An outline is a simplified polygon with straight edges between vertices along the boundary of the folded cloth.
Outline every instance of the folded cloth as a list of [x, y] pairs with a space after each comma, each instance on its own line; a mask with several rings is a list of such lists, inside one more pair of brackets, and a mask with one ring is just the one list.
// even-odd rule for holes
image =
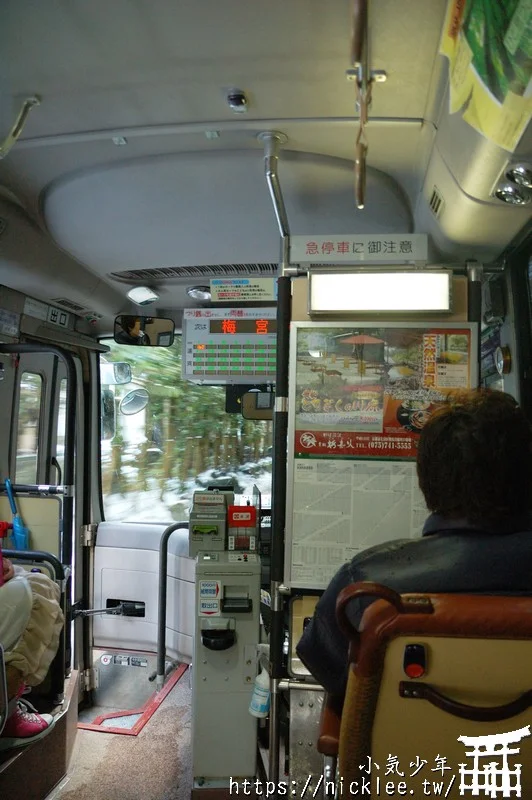
[[33, 598], [29, 583], [25, 578], [18, 575], [0, 587], [0, 642], [6, 652], [12, 649], [22, 635], [29, 621], [33, 603]]
[[[26, 573], [23, 575], [19, 574], [0, 588], [0, 641], [4, 644], [6, 664], [11, 666], [20, 672], [27, 686], [36, 686], [43, 681], [59, 646], [59, 640], [64, 621], [60, 605], [60, 588], [47, 576], [41, 573]], [[11, 614], [11, 624], [4, 621], [4, 606]], [[22, 607], [15, 606], [16, 597], [15, 592]], [[13, 585], [18, 586], [16, 590], [9, 588]], [[24, 584], [24, 590], [17, 585]]]

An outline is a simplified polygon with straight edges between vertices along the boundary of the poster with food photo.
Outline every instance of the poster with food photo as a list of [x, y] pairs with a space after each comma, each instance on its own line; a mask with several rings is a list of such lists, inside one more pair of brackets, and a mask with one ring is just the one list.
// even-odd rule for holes
[[417, 437], [433, 410], [454, 391], [470, 388], [471, 330], [448, 328], [352, 326], [340, 327], [297, 327], [295, 385], [295, 456], [376, 457], [415, 458]]

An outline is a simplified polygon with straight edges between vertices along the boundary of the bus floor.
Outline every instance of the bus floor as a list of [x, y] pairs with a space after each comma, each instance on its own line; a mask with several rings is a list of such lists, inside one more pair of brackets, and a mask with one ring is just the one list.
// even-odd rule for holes
[[190, 800], [192, 785], [191, 692], [187, 673], [173, 688], [152, 717], [137, 736], [78, 730], [68, 773], [59, 786], [48, 796], [47, 800], [149, 800]]

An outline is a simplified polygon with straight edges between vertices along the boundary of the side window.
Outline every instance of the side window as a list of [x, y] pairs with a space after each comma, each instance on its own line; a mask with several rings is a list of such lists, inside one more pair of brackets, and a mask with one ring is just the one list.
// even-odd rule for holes
[[37, 483], [37, 474], [39, 451], [39, 444], [41, 409], [43, 394], [43, 379], [40, 374], [27, 372], [23, 372], [21, 376], [19, 399], [16, 453], [15, 479], [17, 483], [33, 484]]
[[62, 378], [60, 384], [59, 399], [57, 425], [56, 458], [59, 465], [61, 476], [64, 476], [64, 445], [66, 425], [66, 400], [67, 378]]
[[193, 384], [181, 379], [181, 338], [177, 336], [174, 345], [167, 348], [137, 348], [118, 345], [112, 340], [105, 340], [111, 351], [101, 357], [101, 364], [125, 362], [131, 366], [132, 381], [126, 384], [105, 384], [118, 369], [101, 369], [101, 440], [102, 488], [105, 518], [110, 521], [135, 521], [170, 522], [187, 519], [194, 491], [218, 483], [230, 481], [236, 486], [237, 494], [252, 496], [254, 484], [259, 487], [266, 507], [271, 496], [272, 444], [272, 422], [246, 420], [239, 414], [226, 413], [226, 387]]

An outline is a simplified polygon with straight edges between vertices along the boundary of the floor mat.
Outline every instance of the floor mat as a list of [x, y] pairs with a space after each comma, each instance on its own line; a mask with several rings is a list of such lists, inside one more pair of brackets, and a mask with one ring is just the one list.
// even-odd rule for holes
[[191, 690], [189, 681], [186, 676], [178, 681], [148, 725], [136, 736], [104, 736], [89, 730], [78, 730], [68, 775], [47, 800], [190, 800], [192, 785], [191, 704]]
[[[188, 664], [181, 664], [168, 677], [163, 688], [157, 692], [153, 692], [143, 705], [139, 708], [123, 710], [115, 709], [98, 715], [90, 722], [78, 721], [78, 729], [108, 733], [137, 736], [188, 668]], [[81, 713], [80, 718], [84, 718]]]

